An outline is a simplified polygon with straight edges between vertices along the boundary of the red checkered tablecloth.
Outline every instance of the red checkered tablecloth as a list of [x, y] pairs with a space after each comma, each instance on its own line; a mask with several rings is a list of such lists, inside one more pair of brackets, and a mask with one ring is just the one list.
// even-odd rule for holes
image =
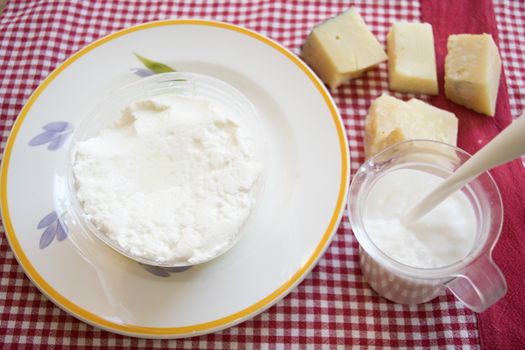
[[[416, 306], [396, 305], [378, 297], [363, 281], [358, 263], [357, 245], [345, 216], [329, 249], [309, 276], [283, 300], [265, 312], [242, 324], [214, 334], [180, 340], [149, 340], [124, 337], [93, 328], [62, 311], [39, 292], [26, 277], [13, 256], [2, 229], [0, 237], [0, 344], [4, 348], [72, 346], [79, 349], [106, 346], [112, 348], [275, 348], [331, 347], [338, 348], [361, 347], [370, 349], [387, 347], [416, 348], [478, 348], [479, 344], [476, 316], [448, 294], [429, 303]], [[92, 41], [117, 30], [147, 21], [179, 17], [212, 19], [237, 24], [257, 31], [276, 40], [296, 53], [310, 29], [319, 22], [340, 12], [351, 5], [337, 1], [214, 1], [96, 1], [10, 0], [0, 17], [0, 154], [4, 147], [13, 122], [31, 93], [46, 76], [70, 55]], [[507, 76], [512, 113], [516, 117], [523, 111], [525, 101], [525, 1], [495, 1], [495, 11], [500, 33], [501, 52]], [[363, 158], [363, 120], [372, 99], [388, 89], [386, 65], [382, 66], [332, 93], [343, 117], [348, 136], [353, 170], [357, 169]], [[383, 44], [392, 22], [403, 20], [417, 22], [420, 18], [420, 2], [404, 0], [394, 1], [362, 1], [351, 1]]]

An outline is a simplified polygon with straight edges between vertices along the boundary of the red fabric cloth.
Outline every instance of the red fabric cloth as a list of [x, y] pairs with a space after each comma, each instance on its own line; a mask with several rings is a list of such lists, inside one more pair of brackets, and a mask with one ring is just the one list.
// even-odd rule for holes
[[[180, 340], [151, 340], [130, 338], [89, 326], [59, 309], [33, 286], [14, 257], [1, 227], [0, 228], [0, 349], [60, 348], [89, 349], [97, 348], [120, 349], [175, 349], [314, 348], [374, 348], [436, 349], [455, 348], [477, 350], [479, 342], [475, 315], [460, 305], [449, 292], [430, 303], [413, 306], [394, 304], [376, 295], [362, 278], [359, 266], [358, 245], [350, 229], [348, 218], [345, 214], [337, 233], [323, 257], [305, 280], [284, 299], [263, 313], [241, 324], [216, 333]], [[210, 1], [170, 0], [84, 1], [27, 0], [9, 1], [0, 19], [0, 154], [14, 120], [31, 93], [46, 76], [70, 55], [95, 39], [128, 26], [159, 19], [176, 18], [204, 18], [238, 24], [268, 36], [297, 53], [312, 27], [352, 6], [357, 9], [382, 44], [392, 24], [398, 21], [420, 21], [420, 0], [377, 2], [356, 2], [305, 0]], [[363, 120], [372, 101], [388, 90], [387, 67], [385, 63], [367, 73], [363, 78], [353, 80], [331, 92], [343, 117], [349, 141], [352, 169], [356, 171], [363, 159]], [[125, 64], [115, 67], [115, 87], [122, 83], [120, 79], [133, 74]], [[40, 218], [36, 216], [33, 231], [20, 232], [37, 244], [42, 231], [35, 229]], [[175, 40], [171, 62], [180, 62], [180, 48]], [[58, 274], [68, 261], [52, 267]], [[243, 53], [239, 50], [239, 60], [243, 60]], [[58, 249], [68, 248], [64, 243]], [[159, 59], [152, 53], [150, 58]], [[29, 202], [27, 212], [31, 213]], [[79, 280], [86, 277], [79, 274]]]
[[[186, 339], [170, 340], [137, 339], [115, 334], [90, 326], [62, 311], [44, 296], [25, 275], [15, 259], [0, 224], [0, 349], [27, 349], [60, 348], [91, 349], [95, 348], [122, 349], [176, 348], [181, 349], [280, 348], [358, 348], [479, 349], [479, 340], [476, 318], [472, 312], [460, 305], [450, 293], [422, 305], [408, 306], [391, 303], [373, 293], [362, 279], [358, 261], [358, 247], [345, 214], [334, 240], [316, 267], [292, 293], [267, 311], [243, 323], [220, 332]], [[181, 0], [64, 1], [42, 0], [8, 1], [0, 21], [0, 157], [13, 122], [30, 95], [44, 78], [70, 55], [96, 39], [125, 27], [153, 20], [172, 18], [203, 18], [234, 23], [262, 33], [298, 53], [309, 30], [315, 25], [351, 6], [356, 8], [383, 46], [391, 25], [397, 21], [420, 21], [420, 9], [433, 8], [429, 0], [360, 1], [278, 0], [235, 1], [227, 0], [203, 1]], [[386, 64], [382, 64], [361, 78], [353, 80], [331, 92], [344, 120], [350, 146], [352, 170], [356, 170], [363, 160], [363, 120], [372, 101], [384, 92], [389, 92]], [[512, 0], [494, 2], [501, 43], [500, 51], [505, 62], [511, 107], [517, 112], [525, 109], [525, 46], [525, 2]], [[40, 231], [20, 233], [32, 236], [38, 242]], [[510, 286], [509, 294], [520, 292], [515, 284]], [[177, 60], [178, 52], [175, 48], [172, 59]], [[497, 250], [507, 251], [500, 243]], [[398, 97], [408, 97], [390, 92]], [[502, 265], [499, 255], [495, 258]], [[505, 270], [509, 278], [509, 266]]]
[[[498, 167], [491, 172], [501, 192], [505, 213], [502, 233], [493, 253], [494, 259], [505, 275], [508, 285], [508, 292], [506, 296], [486, 311], [478, 315], [478, 324], [482, 347], [488, 349], [509, 349], [525, 344], [525, 313], [525, 291], [522, 278], [525, 267], [525, 246], [522, 232], [525, 228], [525, 172], [520, 160], [516, 160], [508, 164]], [[452, 1], [432, 0], [422, 1], [421, 12], [422, 21], [432, 23], [434, 31], [440, 88], [441, 94], [430, 101], [436, 106], [454, 112], [459, 119], [458, 146], [473, 154], [494, 137], [512, 121], [505, 75], [501, 77], [495, 118], [484, 116], [448, 101], [444, 96], [443, 81], [447, 39], [450, 34], [467, 33], [477, 34], [482, 33], [491, 33], [497, 44], [499, 44], [492, 0], [469, 1], [465, 0]]]

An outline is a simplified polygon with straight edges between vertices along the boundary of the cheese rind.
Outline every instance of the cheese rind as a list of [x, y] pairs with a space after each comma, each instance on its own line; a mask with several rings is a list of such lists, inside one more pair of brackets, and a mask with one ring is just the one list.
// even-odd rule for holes
[[370, 108], [365, 123], [365, 157], [369, 158], [387, 147], [399, 142], [412, 139], [426, 139], [440, 141], [456, 146], [458, 120], [454, 114], [434, 107], [420, 100], [414, 98], [407, 102], [398, 99], [388, 95], [382, 95], [373, 102]]
[[309, 35], [302, 49], [301, 57], [329, 87], [336, 88], [347, 80], [360, 76], [367, 70], [386, 60], [387, 56], [382, 47], [366, 25], [363, 19], [355, 9], [351, 8], [337, 16], [328, 20], [314, 28]]
[[389, 88], [394, 91], [418, 93], [423, 93], [433, 95], [438, 94], [438, 90], [435, 55], [433, 34], [431, 25], [427, 23], [395, 23], [392, 27], [387, 37], [388, 66], [389, 76]]
[[372, 144], [372, 147], [369, 146], [370, 154], [366, 155], [366, 159], [378, 153], [388, 147], [397, 143], [407, 140], [407, 138], [401, 128], [395, 128], [384, 138], [379, 140], [375, 143]]
[[497, 47], [491, 35], [487, 34], [472, 35], [470, 34], [462, 34], [458, 35], [450, 35], [447, 43], [448, 53], [445, 60], [445, 93], [447, 98], [452, 101], [480, 113], [490, 116], [494, 116], [501, 72], [501, 61]]
[[365, 121], [365, 157], [368, 158], [374, 155], [390, 145], [407, 139], [402, 131], [403, 120], [411, 120], [416, 118], [412, 111], [403, 101], [388, 95], [382, 95], [372, 103], [367, 117]]

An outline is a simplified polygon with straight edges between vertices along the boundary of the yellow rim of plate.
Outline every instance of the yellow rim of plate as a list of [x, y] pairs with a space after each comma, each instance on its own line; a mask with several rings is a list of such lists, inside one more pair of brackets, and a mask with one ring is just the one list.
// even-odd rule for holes
[[[280, 297], [305, 275], [320, 256], [335, 229], [344, 204], [349, 177], [349, 157], [345, 133], [336, 108], [328, 93], [324, 87], [307, 66], [291, 52], [272, 40], [253, 31], [231, 24], [206, 20], [181, 20], [166, 20], [146, 23], [132, 27], [113, 33], [94, 42], [74, 54], [49, 75], [35, 91], [23, 108], [15, 122], [7, 142], [2, 163], [1, 174], [1, 200], [3, 221], [11, 247], [29, 278], [36, 284], [38, 288], [59, 306], [81, 319], [94, 325], [121, 333], [150, 336], [190, 335], [214, 330], [235, 324], [263, 310]], [[7, 196], [7, 178], [9, 162], [13, 145], [19, 130], [31, 107], [49, 84], [64, 70], [82, 56], [101, 45], [126, 34], [145, 29], [172, 25], [198, 25], [215, 27], [234, 31], [256, 39], [275, 49], [289, 59], [303, 71], [313, 83], [323, 97], [329, 109], [337, 130], [340, 147], [342, 165], [341, 170], [341, 178], [337, 202], [328, 226], [320, 242], [306, 263], [287, 281], [269, 295], [250, 306], [233, 314], [208, 322], [182, 327], [147, 327], [111, 322], [75, 304], [63, 296], [44, 280], [31, 263], [22, 249], [15, 234], [9, 214]]]

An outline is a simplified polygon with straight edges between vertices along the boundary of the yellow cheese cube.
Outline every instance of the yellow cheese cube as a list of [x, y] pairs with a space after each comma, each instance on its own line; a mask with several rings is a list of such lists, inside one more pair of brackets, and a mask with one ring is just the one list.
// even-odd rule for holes
[[431, 25], [427, 23], [395, 23], [392, 27], [387, 37], [388, 64], [389, 78], [389, 88], [394, 91], [418, 93], [422, 93], [434, 95], [438, 94], [438, 88], [433, 34]]
[[457, 144], [458, 124], [458, 120], [454, 113], [435, 107], [416, 98], [413, 98], [406, 102], [413, 110], [421, 116], [424, 116], [427, 131], [431, 131], [433, 136], [431, 139], [447, 143], [456, 146]]
[[408, 103], [388, 95], [382, 95], [373, 102], [370, 108], [365, 123], [365, 157], [369, 158], [385, 148], [398, 142], [413, 139], [425, 139], [434, 140], [456, 145], [458, 121], [454, 114], [437, 108], [417, 99], [411, 99]]
[[329, 87], [335, 88], [349, 79], [360, 76], [365, 71], [387, 59], [386, 54], [377, 40], [367, 27], [363, 19], [355, 9], [350, 9], [337, 16], [328, 20], [314, 28], [311, 32], [302, 48], [301, 57]]
[[501, 62], [497, 47], [494, 42], [492, 36], [487, 34], [472, 35], [468, 34], [462, 34], [460, 35], [450, 35], [447, 44], [448, 52], [445, 62], [445, 93], [447, 98], [452, 101], [473, 110], [490, 116], [494, 116], [501, 72]]

